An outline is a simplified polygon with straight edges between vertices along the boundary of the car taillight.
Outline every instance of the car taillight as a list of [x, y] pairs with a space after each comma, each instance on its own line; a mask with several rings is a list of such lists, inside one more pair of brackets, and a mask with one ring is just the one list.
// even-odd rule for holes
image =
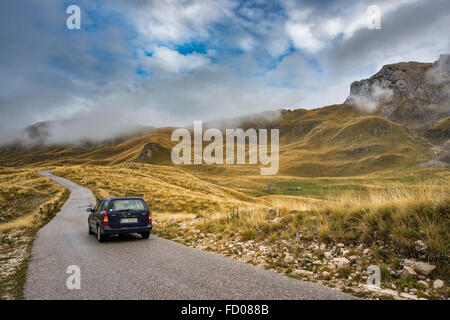
[[104, 226], [108, 226], [109, 225], [108, 214], [107, 216], [107, 211], [104, 212], [103, 224]]
[[149, 210], [149, 223], [152, 223], [151, 212], [151, 210]]

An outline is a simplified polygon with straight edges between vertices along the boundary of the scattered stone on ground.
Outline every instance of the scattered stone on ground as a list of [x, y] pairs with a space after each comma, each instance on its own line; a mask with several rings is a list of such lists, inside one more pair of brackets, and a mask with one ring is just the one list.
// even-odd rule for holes
[[[379, 242], [368, 248], [365, 244], [323, 243], [313, 239], [301, 231], [296, 232], [294, 239], [280, 239], [273, 241], [266, 239], [261, 241], [253, 240], [242, 240], [239, 235], [231, 236], [217, 235], [210, 233], [202, 233], [195, 225], [203, 219], [198, 218], [189, 222], [178, 223], [173, 221], [169, 223], [179, 225], [175, 237], [168, 234], [168, 238], [199, 249], [212, 251], [246, 263], [315, 283], [326, 286], [358, 296], [371, 299], [383, 299], [387, 298], [399, 300], [440, 299], [447, 299], [448, 289], [443, 280], [436, 279], [432, 280], [434, 271], [436, 267], [426, 262], [409, 259], [400, 259], [400, 266], [386, 265], [386, 260], [376, 260], [381, 258], [375, 253], [380, 251], [384, 255], [388, 256], [393, 254], [390, 244]], [[381, 280], [381, 288], [367, 285], [368, 279], [370, 275], [367, 270], [370, 265], [384, 265], [389, 277]], [[417, 254], [428, 255], [427, 246], [423, 243], [415, 241], [415, 249]], [[157, 226], [161, 231], [160, 235], [164, 237], [165, 222]], [[268, 223], [277, 223], [282, 219], [276, 216]], [[275, 209], [269, 209], [273, 215], [277, 214]], [[394, 254], [399, 258], [403, 257], [398, 253]]]
[[410, 259], [404, 259], [400, 264], [400, 265], [414, 269], [417, 272], [425, 276], [428, 276], [436, 267], [433, 265], [424, 262], [412, 260]]
[[435, 289], [439, 289], [444, 287], [444, 282], [442, 280], [438, 279], [436, 279], [433, 283], [433, 288]]

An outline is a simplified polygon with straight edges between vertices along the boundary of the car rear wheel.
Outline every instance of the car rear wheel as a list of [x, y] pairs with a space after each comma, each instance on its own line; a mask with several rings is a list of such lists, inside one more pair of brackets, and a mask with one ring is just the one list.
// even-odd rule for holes
[[104, 237], [101, 233], [101, 231], [100, 226], [97, 226], [97, 238], [98, 242], [103, 242], [104, 238]]
[[140, 234], [143, 239], [148, 239], [150, 236], [150, 232], [148, 231], [146, 232], [144, 232], [140, 233]]

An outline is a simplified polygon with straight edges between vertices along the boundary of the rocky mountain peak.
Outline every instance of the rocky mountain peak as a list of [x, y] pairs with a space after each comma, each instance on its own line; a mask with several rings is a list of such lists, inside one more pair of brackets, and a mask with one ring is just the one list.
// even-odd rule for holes
[[435, 63], [403, 62], [383, 66], [380, 71], [368, 79], [352, 82], [350, 90], [350, 94], [344, 103], [356, 105], [362, 111], [377, 113], [390, 120], [407, 126], [414, 129], [425, 130], [430, 128], [438, 121], [450, 116], [450, 54], [442, 54]]

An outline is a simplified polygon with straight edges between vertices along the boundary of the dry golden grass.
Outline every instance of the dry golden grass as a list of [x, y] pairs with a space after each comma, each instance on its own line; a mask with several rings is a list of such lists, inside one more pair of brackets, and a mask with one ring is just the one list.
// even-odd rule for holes
[[162, 212], [182, 212], [197, 213], [209, 210], [230, 210], [247, 201], [253, 201], [253, 198], [231, 189], [215, 185], [197, 178], [192, 175], [172, 166], [156, 166], [141, 164], [125, 164], [111, 167], [97, 166], [84, 166], [62, 167], [55, 169], [53, 173], [64, 177], [82, 185], [92, 190], [97, 198], [131, 195], [140, 195], [145, 199], [153, 211]]
[[57, 185], [47, 178], [41, 176], [37, 173], [38, 169], [12, 169], [0, 168], [0, 230], [4, 229], [6, 225], [17, 226], [27, 225], [32, 219], [26, 216], [38, 210], [40, 206], [58, 198], [64, 190], [61, 186]]
[[[46, 212], [46, 207], [48, 204], [52, 204], [52, 214], [57, 212], [53, 208], [55, 204], [61, 202], [65, 189], [60, 186], [60, 191], [54, 195], [46, 199], [46, 201], [42, 202], [35, 208], [30, 208], [31, 211], [25, 213], [19, 217], [11, 221], [0, 224], [0, 234], [3, 232], [7, 232], [13, 230], [23, 229], [28, 228], [36, 230], [40, 228], [44, 222], [49, 218]], [[44, 216], [41, 212], [41, 209], [45, 213]]]
[[1, 221], [0, 226], [0, 300], [7, 299], [18, 299], [22, 297], [26, 274], [29, 250], [34, 237], [35, 233], [57, 213], [69, 194], [64, 188], [37, 174], [37, 169], [10, 169], [0, 168], [0, 217]]
[[190, 213], [179, 213], [161, 212], [157, 212], [153, 213], [152, 211], [152, 219], [158, 223], [166, 223], [174, 220], [178, 222], [190, 221], [196, 218], [198, 215]]
[[441, 270], [448, 270], [450, 237], [450, 186], [438, 179], [436, 184], [431, 181], [427, 184], [415, 185], [386, 185], [382, 188], [376, 188], [362, 192], [344, 192], [326, 200], [285, 196], [273, 196], [265, 197], [265, 201], [270, 202], [270, 210], [266, 204], [255, 206], [242, 206], [232, 212], [203, 215], [204, 219], [198, 226], [204, 232], [209, 232], [232, 235], [240, 234], [243, 239], [273, 240], [294, 238], [300, 230], [304, 236], [327, 242], [365, 243], [371, 245], [377, 241], [384, 241], [407, 256], [415, 256], [414, 243], [417, 239], [424, 241], [430, 249], [429, 259], [439, 264]]
[[0, 224], [0, 233], [6, 231], [17, 229], [20, 229], [32, 227], [34, 223], [35, 219], [35, 215], [31, 214], [29, 214], [7, 223]]
[[335, 211], [344, 210], [352, 210], [356, 208], [368, 208], [375, 209], [385, 206], [391, 206], [402, 207], [416, 203], [422, 203], [430, 201], [440, 203], [450, 199], [450, 187], [446, 184], [432, 184], [410, 185], [393, 184], [382, 187], [373, 187], [368, 191], [346, 190], [335, 196], [331, 196], [326, 199], [318, 199], [302, 197], [286, 196], [273, 196], [270, 201], [274, 208], [283, 211], [295, 210], [298, 211], [316, 211], [331, 210]]

